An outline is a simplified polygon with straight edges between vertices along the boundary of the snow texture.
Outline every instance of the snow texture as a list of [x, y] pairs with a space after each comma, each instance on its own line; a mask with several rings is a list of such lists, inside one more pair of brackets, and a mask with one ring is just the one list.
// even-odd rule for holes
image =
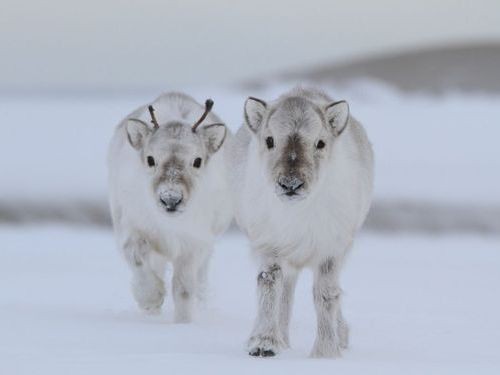
[[140, 374], [165, 372], [171, 374], [323, 374], [498, 374], [500, 370], [500, 303], [498, 296], [500, 257], [498, 237], [447, 236], [443, 237], [387, 236], [365, 233], [357, 240], [342, 276], [345, 314], [352, 330], [350, 349], [339, 360], [320, 360], [307, 358], [316, 331], [311, 291], [311, 274], [303, 273], [299, 281], [291, 327], [291, 349], [272, 359], [250, 358], [242, 348], [251, 328], [256, 307], [255, 294], [256, 268], [249, 254], [248, 244], [242, 235], [234, 233], [223, 236], [217, 246], [210, 273], [210, 298], [194, 324], [173, 324], [171, 297], [167, 300], [165, 312], [158, 316], [145, 316], [138, 311], [129, 290], [129, 271], [115, 248], [112, 232], [101, 230], [77, 230], [67, 227], [4, 227], [0, 228], [2, 244], [0, 268], [0, 374]]

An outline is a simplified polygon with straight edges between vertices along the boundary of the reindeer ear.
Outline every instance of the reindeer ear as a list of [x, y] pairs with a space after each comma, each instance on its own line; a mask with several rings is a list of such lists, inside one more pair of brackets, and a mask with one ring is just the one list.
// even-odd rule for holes
[[248, 126], [253, 132], [257, 132], [261, 125], [264, 117], [265, 112], [267, 108], [267, 103], [263, 100], [252, 97], [248, 97], [245, 103], [244, 108], [244, 113], [245, 121]]
[[138, 150], [144, 145], [145, 140], [147, 136], [150, 132], [148, 125], [143, 121], [138, 119], [128, 119], [126, 124], [126, 128], [128, 140], [132, 147]]
[[221, 123], [216, 123], [212, 124], [206, 125], [198, 129], [197, 133], [201, 136], [205, 143], [210, 154], [212, 154], [218, 151], [222, 145], [226, 137], [227, 130], [225, 125]]
[[349, 119], [349, 107], [348, 103], [344, 100], [328, 104], [325, 110], [327, 121], [333, 129], [336, 136], [340, 135], [345, 129]]

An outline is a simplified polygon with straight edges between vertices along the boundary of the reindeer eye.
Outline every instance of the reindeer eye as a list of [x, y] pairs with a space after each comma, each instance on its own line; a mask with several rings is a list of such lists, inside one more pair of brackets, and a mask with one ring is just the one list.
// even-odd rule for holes
[[273, 137], [270, 136], [266, 138], [266, 144], [268, 148], [268, 149], [272, 149], [274, 146], [274, 141]]
[[148, 156], [147, 158], [147, 162], [150, 167], [156, 166], [155, 165], [155, 161], [153, 157], [152, 156]]
[[325, 142], [323, 140], [319, 140], [316, 146], [318, 150], [319, 149], [323, 149], [325, 146]]
[[193, 165], [193, 167], [198, 168], [201, 166], [202, 159], [198, 157], [194, 160]]

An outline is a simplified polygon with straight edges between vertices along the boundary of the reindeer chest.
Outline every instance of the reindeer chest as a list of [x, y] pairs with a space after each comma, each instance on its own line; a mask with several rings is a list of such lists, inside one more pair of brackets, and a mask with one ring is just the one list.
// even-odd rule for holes
[[283, 258], [299, 267], [305, 266], [325, 257], [340, 255], [345, 251], [352, 236], [352, 232], [344, 224], [341, 215], [337, 215], [331, 211], [327, 211], [325, 207], [313, 207], [294, 212], [294, 209], [275, 210], [267, 212], [252, 209], [245, 226], [251, 240], [253, 249], [257, 252], [267, 256]]

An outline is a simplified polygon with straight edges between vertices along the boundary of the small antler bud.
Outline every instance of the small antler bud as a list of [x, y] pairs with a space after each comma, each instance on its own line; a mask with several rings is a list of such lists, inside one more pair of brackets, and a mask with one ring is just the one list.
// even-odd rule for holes
[[156, 117], [154, 113], [155, 111], [152, 105], [149, 105], [148, 108], [151, 118], [151, 122], [153, 125], [155, 130], [159, 128], [159, 125], [157, 121]]
[[197, 127], [202, 123], [212, 109], [214, 103], [212, 99], [207, 99], [205, 103], [205, 110], [201, 117], [199, 119], [192, 127], [192, 131], [195, 132], [196, 132]]

